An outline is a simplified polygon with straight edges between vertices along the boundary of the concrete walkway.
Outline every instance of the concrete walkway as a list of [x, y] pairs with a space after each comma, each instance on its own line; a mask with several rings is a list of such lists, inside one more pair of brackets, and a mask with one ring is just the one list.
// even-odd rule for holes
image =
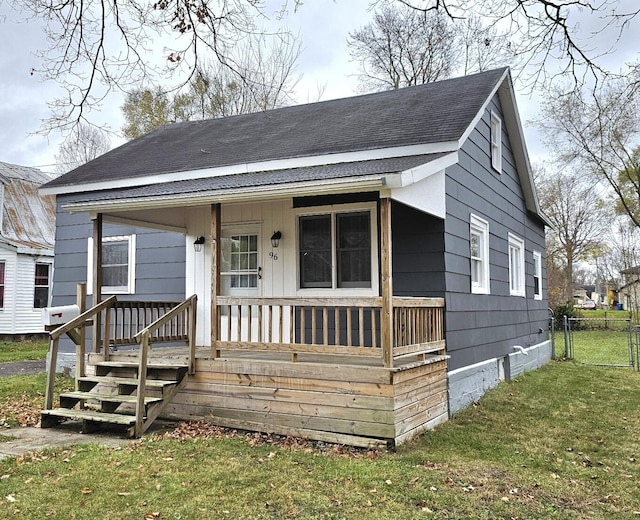
[[64, 447], [81, 444], [94, 444], [112, 447], [124, 445], [136, 441], [113, 433], [85, 434], [79, 433], [80, 423], [69, 423], [55, 428], [40, 429], [40, 427], [8, 428], [0, 431], [0, 436], [12, 438], [8, 441], [0, 442], [0, 460], [9, 457], [16, 457], [31, 451], [40, 451], [46, 449]]

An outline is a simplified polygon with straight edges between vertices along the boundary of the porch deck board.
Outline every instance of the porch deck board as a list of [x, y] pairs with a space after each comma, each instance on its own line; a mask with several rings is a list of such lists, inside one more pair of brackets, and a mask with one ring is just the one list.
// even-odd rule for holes
[[[382, 366], [381, 360], [360, 356], [341, 356], [317, 354], [300, 354], [295, 362], [288, 353], [222, 350], [219, 357], [212, 357], [210, 347], [198, 347], [196, 351], [196, 371], [163, 412], [165, 419], [203, 419], [221, 426], [305, 437], [311, 439], [365, 446], [376, 446], [403, 442], [420, 433], [431, 424], [436, 424], [448, 418], [446, 376], [447, 356], [434, 354], [424, 359], [415, 356], [401, 359], [392, 369]], [[171, 364], [187, 358], [187, 349], [183, 347], [152, 348], [149, 364]], [[113, 361], [122, 361], [137, 355], [135, 351], [119, 351], [110, 355]]]

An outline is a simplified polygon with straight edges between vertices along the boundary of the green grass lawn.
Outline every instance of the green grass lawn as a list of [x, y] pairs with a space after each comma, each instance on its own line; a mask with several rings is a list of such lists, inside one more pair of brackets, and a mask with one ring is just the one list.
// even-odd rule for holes
[[[152, 436], [122, 448], [77, 446], [0, 461], [0, 518], [117, 519], [352, 519], [412, 519], [435, 518], [522, 519], [541, 518], [574, 519], [638, 518], [640, 514], [640, 375], [634, 371], [581, 365], [568, 362], [553, 362], [549, 366], [492, 390], [475, 405], [396, 452], [370, 452], [297, 441], [276, 442], [273, 437], [210, 429], [212, 438]], [[12, 383], [11, 400], [34, 385], [36, 380], [20, 376]], [[7, 399], [6, 386], [0, 381], [0, 402]], [[30, 381], [19, 389], [17, 379]]]
[[573, 359], [579, 362], [586, 363], [616, 365], [622, 365], [629, 366], [631, 363], [629, 350], [629, 335], [627, 331], [603, 330], [579, 330], [573, 332]]
[[45, 360], [49, 345], [47, 340], [42, 340], [40, 341], [24, 341], [20, 342], [0, 341], [0, 362], [6, 362], [26, 360]]

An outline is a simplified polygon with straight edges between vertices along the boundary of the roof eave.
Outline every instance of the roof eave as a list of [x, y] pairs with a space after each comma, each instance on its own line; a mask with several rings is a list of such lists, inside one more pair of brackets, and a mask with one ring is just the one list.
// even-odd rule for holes
[[212, 203], [269, 200], [286, 197], [306, 196], [318, 193], [318, 189], [322, 188], [322, 193], [334, 193], [358, 191], [376, 191], [385, 187], [387, 175], [375, 175], [328, 181], [313, 181], [261, 187], [258, 192], [254, 187], [237, 188], [176, 195], [169, 195], [112, 200], [108, 201], [96, 201], [74, 202], [63, 205], [63, 210], [71, 212], [85, 212], [90, 211], [97, 212], [150, 209], [186, 206], [198, 206]]
[[355, 162], [408, 156], [457, 151], [458, 147], [457, 142], [440, 142], [434, 143], [412, 145], [356, 151], [342, 153], [281, 159], [256, 163], [244, 163], [219, 167], [176, 172], [112, 181], [95, 182], [78, 185], [50, 186], [46, 185], [39, 189], [42, 195], [54, 195], [118, 189], [127, 188], [185, 180], [192, 180], [231, 175], [315, 166]]

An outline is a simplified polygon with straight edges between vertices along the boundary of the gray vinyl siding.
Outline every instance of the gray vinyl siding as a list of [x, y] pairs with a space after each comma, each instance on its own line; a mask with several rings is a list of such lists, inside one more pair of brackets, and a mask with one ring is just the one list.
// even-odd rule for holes
[[444, 264], [444, 243], [443, 236], [444, 224], [443, 220], [394, 201], [391, 208], [393, 236], [392, 238], [393, 292], [395, 296], [443, 297], [445, 289]]
[[[491, 167], [490, 150], [490, 114], [492, 110], [504, 120], [497, 95], [492, 101], [461, 150], [459, 163], [447, 169], [446, 184], [446, 212], [444, 240], [444, 255], [446, 286], [445, 302], [446, 306], [445, 328], [448, 352], [451, 356], [449, 366], [451, 370], [512, 353], [514, 346], [527, 347], [547, 339], [547, 315], [544, 228], [539, 219], [526, 210], [525, 203], [504, 123], [502, 127], [502, 172], [498, 173]], [[489, 222], [490, 294], [471, 294], [469, 227], [471, 213]], [[509, 290], [508, 233], [516, 235], [525, 242], [525, 275], [526, 297], [511, 296]], [[543, 268], [542, 278], [543, 300], [535, 300], [533, 296], [533, 251], [541, 252]]]
[[[118, 300], [177, 301], [182, 301], [185, 297], [185, 238], [181, 234], [136, 227], [130, 227], [105, 223], [103, 229], [104, 237], [136, 234], [136, 269], [135, 294], [117, 294]], [[76, 289], [78, 283], [87, 281], [87, 258], [88, 240], [92, 235], [93, 227], [87, 213], [68, 213], [60, 207], [73, 198], [68, 196], [58, 196], [52, 306], [76, 304]], [[67, 350], [73, 347], [70, 341], [65, 341], [64, 348]], [[91, 304], [92, 298], [88, 297], [87, 305]]]

